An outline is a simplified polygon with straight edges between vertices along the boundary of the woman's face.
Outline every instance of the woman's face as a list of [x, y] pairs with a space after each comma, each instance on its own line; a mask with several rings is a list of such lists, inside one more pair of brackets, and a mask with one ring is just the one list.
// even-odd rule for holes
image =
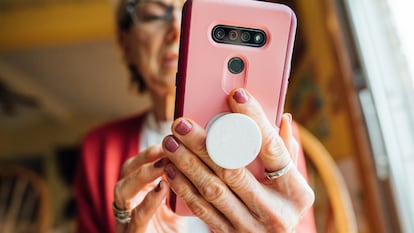
[[185, 0], [140, 0], [135, 7], [136, 14], [133, 18], [134, 23], [128, 32], [122, 32], [121, 39], [121, 47], [123, 48], [128, 64], [133, 64], [141, 75], [145, 82], [149, 91], [153, 94], [160, 96], [170, 95], [174, 93], [175, 77], [177, 69], [179, 43], [181, 19], [181, 10]]

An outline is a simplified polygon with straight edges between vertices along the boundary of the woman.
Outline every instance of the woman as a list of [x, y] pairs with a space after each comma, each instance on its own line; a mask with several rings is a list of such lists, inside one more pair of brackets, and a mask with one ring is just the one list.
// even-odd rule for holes
[[[107, 124], [96, 129], [87, 135], [83, 144], [81, 161], [76, 180], [75, 193], [78, 206], [78, 232], [270, 232], [303, 232], [315, 232], [311, 214], [304, 217], [314, 200], [314, 194], [295, 165], [290, 167], [291, 161], [298, 162], [303, 172], [303, 157], [298, 158], [299, 148], [292, 134], [291, 115], [287, 113], [283, 116], [279, 135], [267, 120], [260, 106], [246, 90], [238, 89], [230, 93], [229, 101], [232, 111], [246, 114], [258, 123], [263, 137], [263, 144], [259, 156], [269, 172], [281, 172], [280, 176], [274, 177], [260, 183], [245, 169], [226, 170], [215, 165], [209, 158], [205, 148], [205, 130], [190, 119], [177, 119], [172, 124], [175, 92], [175, 75], [177, 68], [178, 51], [183, 0], [139, 0], [127, 6], [127, 0], [121, 0], [117, 11], [118, 41], [126, 62], [130, 68], [133, 82], [137, 84], [141, 91], [148, 91], [153, 102], [153, 108], [147, 113]], [[164, 203], [170, 187], [183, 199], [197, 217], [181, 217], [174, 214]]]

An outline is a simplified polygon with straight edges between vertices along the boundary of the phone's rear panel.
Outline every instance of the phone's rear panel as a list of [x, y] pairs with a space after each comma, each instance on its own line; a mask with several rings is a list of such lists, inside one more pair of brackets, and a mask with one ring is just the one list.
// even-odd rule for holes
[[[205, 126], [212, 117], [221, 112], [228, 111], [227, 100], [228, 91], [233, 87], [244, 87], [255, 96], [264, 108], [270, 121], [274, 122], [276, 127], [280, 124], [280, 114], [283, 110], [284, 99], [290, 67], [290, 59], [292, 51], [296, 21], [294, 14], [287, 6], [250, 0], [195, 0], [188, 1], [183, 17], [182, 39], [180, 47], [180, 63], [177, 78], [178, 87], [176, 116], [186, 116]], [[267, 40], [263, 47], [256, 47], [217, 43], [212, 37], [212, 28], [217, 25], [231, 25], [240, 27], [261, 29], [267, 34]], [[228, 60], [233, 57], [241, 57], [245, 63], [244, 73], [240, 75], [234, 75], [228, 72]]]

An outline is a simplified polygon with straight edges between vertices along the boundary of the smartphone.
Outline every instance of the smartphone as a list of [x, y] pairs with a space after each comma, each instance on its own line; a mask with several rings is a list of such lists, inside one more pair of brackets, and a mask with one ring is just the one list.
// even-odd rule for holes
[[[269, 120], [274, 123], [275, 128], [279, 127], [283, 111], [290, 70], [291, 59], [297, 22], [294, 12], [287, 6], [275, 3], [251, 0], [187, 0], [183, 7], [178, 69], [176, 80], [175, 118], [185, 117], [193, 120], [202, 126], [206, 127], [210, 120], [219, 114], [230, 111], [227, 101], [229, 92], [235, 88], [242, 87], [248, 90], [261, 104]], [[184, 203], [171, 190], [168, 203], [175, 212], [182, 215], [192, 215]], [[264, 179], [264, 167], [257, 158], [248, 167], [258, 180]]]

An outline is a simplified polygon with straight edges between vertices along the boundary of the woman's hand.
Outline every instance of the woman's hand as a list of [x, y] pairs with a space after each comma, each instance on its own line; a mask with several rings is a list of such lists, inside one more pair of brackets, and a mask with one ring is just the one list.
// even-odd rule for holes
[[131, 218], [129, 223], [121, 223], [117, 221], [116, 228], [117, 233], [133, 232], [136, 233], [145, 232], [145, 231], [150, 220], [165, 198], [168, 191], [168, 185], [165, 181], [161, 180], [156, 187], [145, 191], [157, 178], [163, 175], [165, 166], [168, 162], [160, 145], [155, 145], [140, 153], [140, 154], [129, 159], [124, 163], [121, 172], [121, 176], [114, 189], [114, 204], [116, 209], [130, 211]]
[[[286, 174], [276, 179], [267, 179], [260, 183], [246, 168], [234, 169], [225, 169], [217, 166], [208, 156], [205, 145], [206, 131], [194, 122], [181, 118], [172, 123], [173, 135], [166, 137], [163, 142], [164, 149], [171, 163], [167, 165], [165, 169], [170, 185], [179, 197], [183, 199], [194, 214], [198, 216], [211, 227], [214, 232], [293, 232], [304, 212], [312, 205], [314, 198], [313, 192], [294, 165]], [[243, 89], [237, 89], [230, 94], [229, 103], [233, 112], [243, 113], [255, 120], [261, 131], [263, 139], [259, 156], [267, 171], [277, 171], [288, 165], [291, 160], [296, 161], [298, 154], [298, 145], [292, 134], [290, 114], [283, 115], [279, 134], [268, 120], [257, 101]]]

